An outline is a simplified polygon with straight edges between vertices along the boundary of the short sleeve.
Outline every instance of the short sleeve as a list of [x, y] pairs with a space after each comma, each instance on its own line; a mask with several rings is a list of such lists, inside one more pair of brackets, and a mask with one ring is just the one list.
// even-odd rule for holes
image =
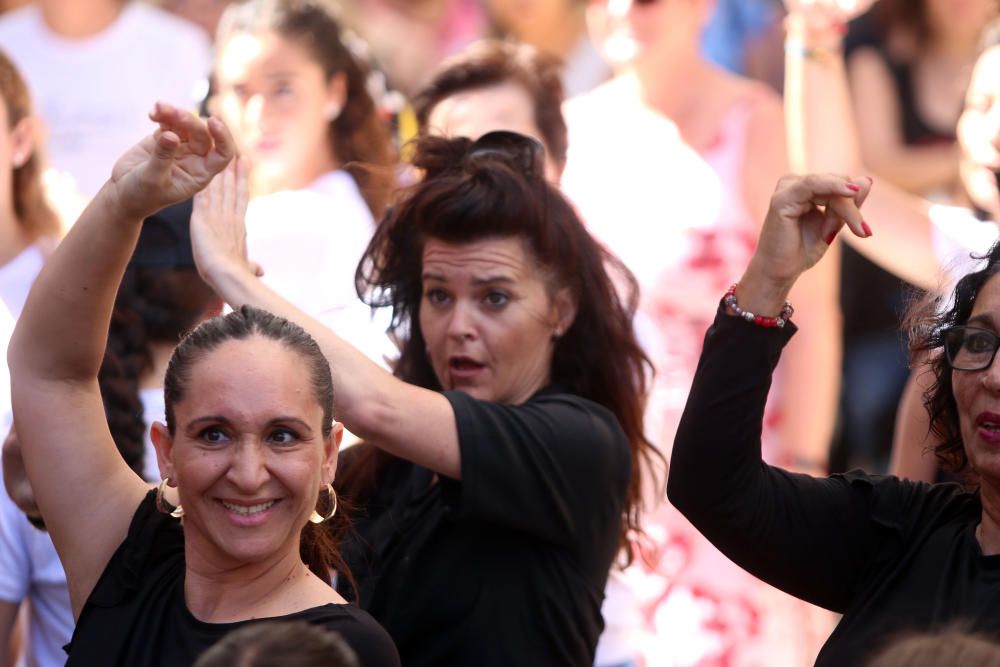
[[455, 412], [461, 457], [460, 512], [531, 534], [542, 539], [567, 546], [594, 539], [588, 532], [595, 526], [620, 521], [631, 472], [631, 457], [627, 438], [612, 414], [601, 406], [567, 394], [557, 393], [539, 394], [523, 405], [509, 405], [477, 400], [459, 392], [445, 392]]
[[0, 599], [12, 602], [20, 602], [28, 595], [31, 573], [30, 553], [22, 531], [26, 528], [34, 531], [20, 510], [9, 497], [5, 489], [0, 484], [0, 565]]

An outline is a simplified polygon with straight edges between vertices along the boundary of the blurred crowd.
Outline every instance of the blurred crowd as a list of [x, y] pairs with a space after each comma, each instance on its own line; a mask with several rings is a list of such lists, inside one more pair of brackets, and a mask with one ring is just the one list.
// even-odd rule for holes
[[[1000, 133], [1000, 57], [996, 56], [997, 0], [307, 0], [335, 18], [329, 28], [309, 19], [279, 29], [268, 22], [269, 7], [297, 1], [155, 0], [9, 0], [0, 5], [0, 348], [5, 348], [36, 276], [129, 147], [166, 124], [150, 120], [156, 101], [222, 119], [249, 167], [245, 249], [265, 285], [388, 370], [396, 369], [400, 340], [385, 332], [397, 323], [358, 298], [367, 248], [401, 204], [397, 193], [431, 173], [408, 164], [417, 137], [478, 137], [503, 129], [536, 138], [544, 150], [544, 177], [566, 196], [592, 236], [628, 268], [638, 288], [633, 332], [651, 363], [642, 429], [664, 458], [647, 457], [633, 474], [642, 477], [641, 519], [610, 570], [602, 606], [603, 628], [592, 659], [597, 667], [789, 667], [812, 664], [837, 622], [836, 614], [777, 590], [732, 563], [664, 498], [663, 490], [674, 440], [706, 335], [724, 294], [752, 258], [775, 185], [783, 174], [821, 171], [867, 177], [875, 183], [866, 208], [874, 242], [865, 247], [844, 235], [791, 292], [798, 333], [786, 351], [763, 416], [763, 459], [794, 472], [820, 476], [855, 469], [934, 482], [947, 477], [926, 449], [933, 438], [920, 399], [927, 380], [913, 369], [901, 317], [920, 295], [946, 293], [960, 273], [954, 258], [988, 249], [997, 236]], [[202, 321], [232, 309], [202, 280], [191, 255], [190, 201], [165, 209], [147, 223], [116, 300], [100, 382], [109, 425], [125, 461], [149, 483], [161, 480], [149, 425], [164, 419], [163, 378], [177, 338]], [[61, 666], [75, 624], [62, 568], [19, 467], [8, 379], [0, 376], [0, 437], [6, 437], [0, 512], [0, 665]], [[233, 666], [241, 644], [265, 640], [246, 631], [197, 663]], [[393, 627], [372, 611], [398, 644], [405, 666], [408, 658]], [[324, 640], [293, 634], [290, 648]], [[359, 664], [347, 648], [339, 665]]]

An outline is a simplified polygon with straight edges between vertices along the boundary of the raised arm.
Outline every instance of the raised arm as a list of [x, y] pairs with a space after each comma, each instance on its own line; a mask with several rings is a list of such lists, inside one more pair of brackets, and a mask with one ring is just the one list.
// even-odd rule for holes
[[[839, 7], [847, 3], [836, 0], [820, 0], [808, 3], [786, 0], [788, 8], [785, 83], [785, 107], [791, 169], [798, 172], [826, 172], [844, 174], [864, 174], [871, 170], [864, 165], [841, 48], [840, 24], [849, 17]], [[934, 251], [928, 202], [881, 181], [866, 202], [865, 217], [879, 233], [862, 243], [848, 234], [843, 238], [860, 252], [887, 270], [919, 287], [933, 290], [940, 286], [941, 265]]]
[[33, 286], [10, 343], [8, 357], [12, 379], [15, 422], [28, 475], [40, 509], [66, 571], [74, 614], [78, 614], [109, 560], [126, 535], [131, 518], [148, 487], [122, 460], [109, 433], [97, 380], [117, 288], [138, 237], [142, 220], [162, 207], [187, 198], [202, 188], [233, 157], [233, 143], [226, 128], [215, 118], [206, 124], [189, 114], [159, 103], [149, 117], [161, 127], [118, 160], [111, 176], [48, 262]]
[[412, 385], [397, 379], [320, 322], [304, 313], [260, 281], [254, 268], [246, 259], [244, 217], [246, 206], [245, 168], [237, 165], [229, 168], [196, 198], [192, 222], [192, 238], [195, 258], [202, 276], [233, 309], [248, 304], [268, 310], [301, 325], [317, 340], [330, 363], [333, 378], [337, 418], [350, 432], [388, 452], [454, 479], [461, 479], [461, 463], [454, 410], [443, 394]]
[[[841, 480], [795, 475], [762, 463], [760, 441], [764, 410], [772, 372], [791, 327], [781, 330], [754, 325], [729, 315], [720, 315], [708, 335], [672, 452], [668, 489], [669, 500], [726, 555], [758, 577], [816, 604], [843, 611], [848, 599], [852, 566], [864, 561], [866, 535], [844, 540], [844, 535], [867, 530], [860, 496], [852, 495]], [[852, 233], [866, 237], [857, 205], [868, 194], [866, 179], [849, 180], [836, 176], [785, 177], [778, 186], [754, 256], [735, 294], [740, 308], [764, 316], [777, 316], [798, 277], [827, 251], [829, 238], [846, 220]]]

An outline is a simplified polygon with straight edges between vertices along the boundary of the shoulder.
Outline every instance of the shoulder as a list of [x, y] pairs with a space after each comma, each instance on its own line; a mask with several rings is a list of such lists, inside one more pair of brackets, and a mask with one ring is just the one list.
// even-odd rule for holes
[[460, 392], [445, 392], [455, 412], [460, 437], [495, 439], [500, 433], [512, 438], [537, 439], [556, 447], [564, 444], [568, 446], [568, 453], [578, 456], [585, 452], [595, 455], [628, 455], [629, 449], [627, 438], [613, 413], [603, 406], [581, 397], [550, 387], [537, 393], [525, 403], [513, 405], [478, 400]]
[[330, 604], [303, 613], [302, 619], [339, 634], [358, 656], [360, 664], [364, 667], [399, 667], [400, 660], [396, 647], [390, 635], [370, 614], [351, 604]]

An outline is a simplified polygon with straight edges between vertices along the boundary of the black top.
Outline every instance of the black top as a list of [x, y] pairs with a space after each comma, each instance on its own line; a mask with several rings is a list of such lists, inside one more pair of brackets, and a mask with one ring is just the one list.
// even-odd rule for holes
[[330, 604], [275, 618], [216, 624], [199, 621], [188, 611], [184, 597], [185, 556], [183, 532], [179, 521], [155, 510], [155, 491], [151, 491], [137, 508], [125, 540], [112, 557], [84, 607], [67, 650], [69, 654], [68, 667], [113, 667], [183, 667], [192, 665], [200, 654], [228, 633], [250, 623], [278, 620], [303, 620], [338, 632], [356, 653], [364, 667], [399, 667], [399, 658], [389, 636], [367, 613], [349, 604]]
[[735, 562], [759, 578], [799, 598], [843, 614], [843, 618], [820, 652], [816, 666], [860, 665], [887, 642], [905, 631], [933, 631], [955, 621], [966, 622], [970, 628], [1000, 639], [1000, 556], [983, 556], [974, 534], [982, 512], [978, 494], [964, 492], [955, 484], [930, 485], [888, 476], [870, 476], [860, 471], [818, 479], [768, 466], [761, 461], [760, 438], [765, 400], [780, 352], [795, 328], [765, 329], [720, 313], [706, 337], [703, 352], [674, 445], [668, 487], [669, 498], [714, 545]]
[[428, 470], [397, 458], [380, 470], [374, 497], [367, 500], [357, 523], [354, 543], [345, 544], [344, 555], [359, 583], [361, 605], [385, 626], [396, 642], [405, 666], [591, 665], [603, 623], [600, 612], [607, 575], [617, 550], [631, 469], [630, 445], [612, 413], [597, 404], [548, 388], [521, 405], [506, 405], [476, 400], [457, 392], [445, 393], [455, 411], [461, 455], [461, 481], [438, 477]]

